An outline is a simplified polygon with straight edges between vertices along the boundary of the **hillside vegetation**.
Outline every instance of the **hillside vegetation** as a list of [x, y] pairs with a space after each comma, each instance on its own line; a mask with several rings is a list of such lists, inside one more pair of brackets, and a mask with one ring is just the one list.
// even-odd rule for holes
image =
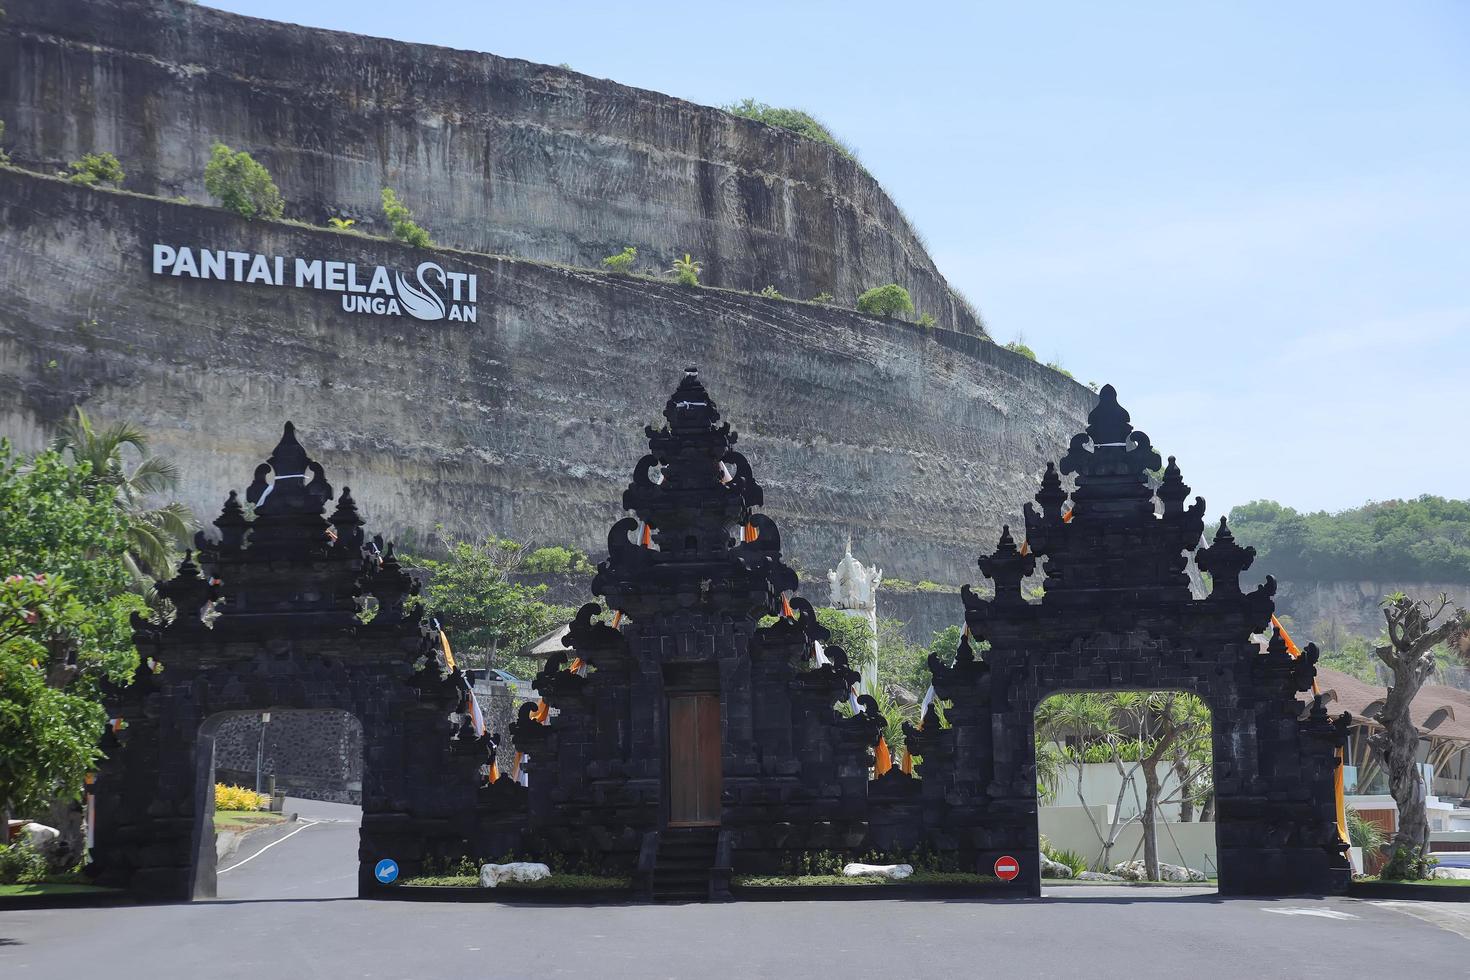
[[1228, 517], [1237, 539], [1258, 549], [1256, 568], [1287, 580], [1344, 580], [1470, 582], [1470, 502], [1427, 495], [1414, 499], [1377, 502], [1336, 513], [1320, 512], [1303, 513], [1266, 499], [1235, 507]]

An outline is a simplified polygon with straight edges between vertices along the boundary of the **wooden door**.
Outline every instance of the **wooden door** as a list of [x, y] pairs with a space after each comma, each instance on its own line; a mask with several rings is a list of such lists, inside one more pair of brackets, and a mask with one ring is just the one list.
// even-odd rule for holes
[[669, 826], [717, 826], [720, 822], [721, 772], [721, 728], [719, 695], [712, 693], [671, 693], [668, 698], [669, 818]]

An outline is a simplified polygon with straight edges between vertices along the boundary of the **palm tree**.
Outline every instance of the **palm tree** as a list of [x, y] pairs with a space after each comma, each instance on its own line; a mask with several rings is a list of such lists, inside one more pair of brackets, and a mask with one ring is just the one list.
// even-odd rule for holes
[[[127, 522], [129, 549], [123, 561], [141, 591], [151, 585], [151, 578], [166, 575], [178, 547], [198, 525], [190, 509], [175, 500], [161, 506], [149, 506], [149, 498], [175, 490], [178, 482], [178, 469], [170, 459], [148, 455], [148, 436], [131, 422], [113, 422], [99, 428], [79, 406], [60, 427], [50, 447], [57, 452], [70, 452], [74, 463], [89, 463], [93, 481], [113, 488], [115, 503]], [[130, 466], [124, 459], [124, 449], [131, 449], [139, 460]]]

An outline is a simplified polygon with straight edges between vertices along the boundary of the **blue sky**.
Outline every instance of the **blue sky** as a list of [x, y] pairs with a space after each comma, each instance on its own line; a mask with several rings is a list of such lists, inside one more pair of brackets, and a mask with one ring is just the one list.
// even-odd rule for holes
[[717, 106], [747, 97], [811, 110], [852, 146], [920, 230], [942, 272], [975, 302], [999, 341], [1022, 337], [1044, 360], [1058, 360], [1081, 380], [1115, 383], [1123, 404], [1216, 512], [1265, 496], [1311, 510], [1425, 493], [1470, 497], [1470, 457], [1464, 434], [1470, 378], [1470, 2], [996, 3], [747, 2], [728, 4], [511, 3], [482, 0], [206, 0], [208, 5], [284, 21], [519, 56]]

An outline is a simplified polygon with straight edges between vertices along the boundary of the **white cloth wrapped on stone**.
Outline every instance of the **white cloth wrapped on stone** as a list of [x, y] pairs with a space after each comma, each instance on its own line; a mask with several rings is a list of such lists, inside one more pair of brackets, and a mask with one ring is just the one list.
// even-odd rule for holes
[[871, 876], [893, 879], [901, 879], [906, 878], [913, 874], [913, 867], [908, 864], [884, 865], [874, 865], [859, 863], [849, 863], [842, 869], [842, 874], [848, 877]]
[[516, 862], [503, 864], [487, 864], [482, 866], [480, 872], [480, 887], [493, 888], [506, 881], [535, 881], [550, 877], [551, 872], [548, 866], [541, 863]]

